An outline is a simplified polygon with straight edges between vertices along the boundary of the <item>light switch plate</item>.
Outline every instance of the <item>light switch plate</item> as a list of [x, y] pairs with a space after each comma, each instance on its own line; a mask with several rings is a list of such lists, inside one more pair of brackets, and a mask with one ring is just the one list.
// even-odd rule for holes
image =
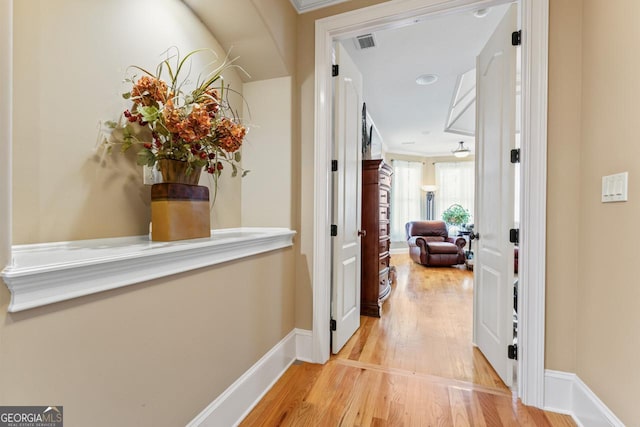
[[622, 202], [628, 200], [628, 172], [625, 172], [602, 177], [602, 189], [601, 200], [603, 203], [614, 202]]

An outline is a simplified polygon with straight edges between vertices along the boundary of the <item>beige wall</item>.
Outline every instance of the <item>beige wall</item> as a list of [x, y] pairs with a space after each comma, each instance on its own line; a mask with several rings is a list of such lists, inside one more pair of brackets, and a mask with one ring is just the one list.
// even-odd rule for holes
[[[640, 371], [634, 367], [640, 347], [636, 332], [640, 327], [640, 314], [636, 306], [640, 296], [634, 260], [636, 242], [632, 234], [617, 231], [633, 229], [640, 212], [640, 167], [635, 160], [640, 154], [640, 148], [636, 142], [636, 116], [640, 111], [636, 101], [640, 91], [637, 77], [640, 73], [640, 61], [621, 40], [640, 40], [640, 30], [635, 21], [640, 12], [640, 3], [630, 0], [603, 2], [596, 0], [552, 0], [550, 26], [548, 207], [546, 368], [576, 373], [626, 425], [635, 425], [640, 418], [640, 411], [635, 398], [640, 381]], [[604, 204], [600, 202], [601, 176], [624, 171], [629, 171], [629, 202]], [[612, 230], [615, 244], [607, 249], [596, 230]]]
[[289, 332], [293, 329], [293, 249], [286, 249], [212, 267], [13, 314], [7, 314], [7, 289], [1, 287], [0, 328], [0, 402], [4, 405], [34, 405], [49, 404], [64, 405], [66, 426], [110, 427], [115, 426], [183, 426], [192, 419]]
[[12, 125], [11, 121], [12, 107], [11, 97], [12, 91], [12, 83], [9, 77], [12, 73], [12, 57], [11, 53], [12, 47], [11, 39], [13, 30], [12, 26], [13, 18], [12, 3], [2, 1], [0, 5], [0, 266], [6, 265], [9, 260], [11, 249], [11, 239], [12, 229], [10, 204], [4, 202], [10, 199], [11, 189], [11, 145]]
[[243, 115], [251, 126], [244, 152], [243, 167], [251, 171], [242, 181], [242, 206], [241, 213], [243, 226], [271, 226], [293, 228], [292, 151], [292, 79], [288, 77], [246, 83], [243, 87], [243, 93], [246, 103]]
[[[117, 153], [104, 159], [96, 148], [99, 120], [115, 119], [129, 104], [119, 96], [131, 88], [122, 83], [129, 65], [134, 64], [153, 69], [169, 46], [177, 46], [183, 54], [195, 48], [210, 47], [224, 57], [224, 52], [196, 17], [178, 0], [143, 0], [132, 3], [125, 0], [102, 1], [98, 0], [21, 0], [15, 2], [14, 99], [14, 197], [13, 201], [14, 243], [26, 243], [133, 235], [148, 233], [149, 211], [149, 188], [141, 186], [141, 168], [135, 165], [133, 151], [125, 157]], [[213, 226], [217, 228], [240, 225], [240, 181], [227, 176], [220, 181], [219, 200], [213, 210]], [[229, 72], [225, 81], [241, 92], [241, 82], [235, 72]], [[203, 56], [194, 61], [192, 80], [209, 60]], [[235, 105], [241, 110], [241, 101], [236, 97]], [[205, 173], [202, 182], [210, 182]]]
[[[296, 47], [297, 13], [289, 0], [251, 0], [264, 21], [278, 50], [281, 59], [285, 64], [289, 75], [293, 75], [296, 67]], [[235, 5], [235, 1], [230, 3]]]
[[547, 245], [546, 273], [547, 277], [546, 296], [546, 329], [545, 368], [570, 372], [576, 371], [576, 321], [578, 276], [582, 235], [579, 231], [580, 204], [581, 100], [582, 78], [582, 0], [552, 0], [550, 4], [548, 130]]
[[[0, 404], [13, 405], [54, 403], [65, 406], [66, 426], [152, 425], [157, 426], [185, 425], [294, 328], [294, 248], [290, 248], [14, 314], [6, 313], [10, 296], [5, 285], [0, 288]], [[14, 243], [103, 237], [147, 233], [149, 216], [148, 189], [140, 185], [141, 175], [131, 156], [96, 157], [97, 120], [113, 118], [127, 106], [119, 97], [127, 64], [153, 67], [167, 46], [178, 45], [182, 52], [205, 46], [224, 51], [180, 0], [109, 0], [15, 0], [14, 162]], [[241, 181], [224, 178], [214, 213], [214, 227], [240, 225]], [[226, 79], [237, 91], [242, 89], [239, 78], [231, 73]], [[3, 235], [2, 246], [11, 243]]]
[[[637, 126], [640, 109], [637, 102], [640, 95], [640, 58], [626, 42], [640, 40], [640, 28], [637, 24], [637, 18], [640, 14], [640, 2], [633, 0], [614, 0], [606, 2], [595, 0], [584, 0], [583, 12], [582, 69], [582, 108], [580, 160], [581, 189], [580, 193], [579, 252], [579, 265], [577, 305], [577, 373], [626, 425], [636, 425], [640, 419], [640, 407], [637, 403], [637, 391], [640, 386], [640, 371], [635, 366], [640, 345], [638, 338], [640, 323], [638, 273], [635, 264], [637, 241], [633, 232], [640, 213], [640, 164], [636, 161], [640, 154], [640, 146], [637, 142]], [[600, 202], [601, 176], [624, 171], [629, 171], [629, 202], [605, 204]], [[603, 250], [602, 240], [596, 231], [607, 229], [614, 235], [615, 247]]]

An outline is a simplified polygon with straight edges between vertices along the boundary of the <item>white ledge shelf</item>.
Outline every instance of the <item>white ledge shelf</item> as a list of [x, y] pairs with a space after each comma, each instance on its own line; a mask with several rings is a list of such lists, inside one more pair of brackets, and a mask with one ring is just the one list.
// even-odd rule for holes
[[210, 238], [196, 239], [170, 242], [153, 242], [146, 236], [140, 236], [12, 246], [12, 263], [2, 271], [2, 276], [12, 295], [8, 311], [15, 312], [142, 282], [291, 246], [296, 232], [285, 228], [235, 228], [213, 230]]

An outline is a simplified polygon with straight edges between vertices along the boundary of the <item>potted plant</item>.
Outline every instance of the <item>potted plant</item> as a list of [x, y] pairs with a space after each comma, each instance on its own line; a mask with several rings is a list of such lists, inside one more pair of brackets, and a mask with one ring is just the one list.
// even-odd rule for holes
[[469, 211], [460, 205], [458, 204], [453, 204], [443, 212], [442, 216], [442, 220], [446, 222], [449, 226], [453, 226], [457, 234], [457, 228], [461, 226], [469, 221], [470, 215]]
[[220, 65], [199, 76], [194, 85], [190, 80], [191, 56], [198, 54], [208, 54], [213, 56], [213, 64], [217, 59], [216, 53], [208, 49], [201, 49], [190, 52], [182, 58], [177, 50], [169, 49], [165, 60], [160, 61], [154, 73], [138, 66], [130, 66], [133, 71], [141, 73], [140, 77], [134, 75], [124, 80], [131, 85], [131, 89], [123, 94], [123, 98], [132, 102], [131, 106], [123, 112], [119, 120], [105, 122], [105, 137], [103, 141], [109, 152], [116, 144], [124, 152], [135, 146], [139, 149], [137, 156], [137, 164], [158, 168], [162, 173], [164, 182], [175, 182], [196, 185], [203, 167], [213, 176], [216, 190], [220, 175], [226, 164], [232, 168], [232, 177], [240, 172], [243, 177], [248, 172], [240, 167], [241, 156], [239, 150], [243, 143], [247, 130], [228, 101], [229, 86], [225, 86], [222, 73], [229, 68], [237, 68], [243, 70], [227, 57]]
[[230, 87], [224, 84], [223, 72], [231, 67], [243, 70], [226, 57], [219, 66], [211, 66], [195, 78], [191, 77], [192, 57], [197, 54], [209, 54], [213, 56], [211, 64], [218, 62], [216, 54], [208, 49], [194, 50], [182, 58], [176, 49], [168, 49], [166, 58], [158, 64], [154, 73], [136, 65], [128, 68], [141, 76], [134, 75], [124, 80], [132, 86], [122, 97], [132, 103], [121, 115], [118, 121], [108, 121], [103, 128], [105, 145], [108, 152], [116, 145], [124, 152], [133, 147], [137, 149], [137, 163], [144, 166], [155, 167], [161, 172], [164, 182], [151, 186], [151, 239], [155, 241], [169, 241], [196, 238], [210, 237], [210, 200], [208, 187], [197, 185], [203, 167], [213, 177], [214, 187], [213, 203], [217, 197], [218, 181], [225, 166], [231, 166], [231, 176], [244, 175], [248, 172], [240, 167], [241, 156], [240, 152], [247, 130], [229, 102]]

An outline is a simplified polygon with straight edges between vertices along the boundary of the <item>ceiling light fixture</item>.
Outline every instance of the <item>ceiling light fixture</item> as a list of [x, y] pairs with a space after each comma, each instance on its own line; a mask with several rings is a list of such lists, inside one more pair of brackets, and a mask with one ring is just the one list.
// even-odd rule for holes
[[429, 85], [435, 83], [438, 79], [438, 75], [434, 74], [425, 74], [418, 76], [416, 79], [416, 83], [419, 85]]
[[470, 154], [470, 150], [466, 147], [464, 147], [464, 141], [460, 141], [459, 144], [458, 148], [452, 151], [455, 157], [459, 158], [463, 158], [468, 156]]
[[489, 13], [489, 9], [485, 8], [481, 8], [473, 12], [474, 16], [478, 18], [482, 18], [486, 17]]

